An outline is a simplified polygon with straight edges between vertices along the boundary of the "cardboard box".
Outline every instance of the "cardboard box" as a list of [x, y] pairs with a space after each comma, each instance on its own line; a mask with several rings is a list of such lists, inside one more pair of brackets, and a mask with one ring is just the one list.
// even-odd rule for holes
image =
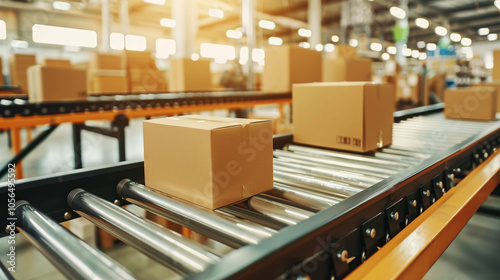
[[169, 75], [169, 91], [177, 92], [196, 91], [210, 91], [212, 88], [210, 65], [210, 61], [201, 59], [202, 60], [194, 61], [188, 58], [174, 58], [170, 60], [171, 65]]
[[144, 144], [145, 182], [148, 187], [158, 191], [199, 205], [210, 209], [214, 209], [234, 203], [273, 188], [273, 147], [271, 122], [266, 120], [241, 119], [190, 115], [186, 116], [157, 119], [143, 122]]
[[496, 120], [497, 94], [495, 88], [491, 87], [468, 87], [466, 88], [461, 88], [447, 89], [444, 94], [444, 101], [445, 103], [444, 114], [446, 118], [470, 120]]
[[349, 45], [345, 45], [339, 44], [340, 45], [335, 45], [335, 48], [333, 52], [327, 54], [327, 58], [329, 59], [346, 58], [344, 59], [353, 58], [358, 58], [357, 51], [356, 47], [353, 47]]
[[87, 98], [87, 92], [86, 71], [84, 70], [70, 69], [58, 67], [50, 67], [37, 65], [29, 67], [28, 72], [28, 84], [29, 82], [28, 92], [29, 102], [63, 101], [86, 100]]
[[88, 94], [127, 94], [129, 90], [128, 89], [128, 85], [127, 80], [125, 76], [122, 77], [118, 76], [95, 76], [89, 81], [88, 90]]
[[292, 84], [299, 83], [320, 82], [322, 78], [322, 53], [317, 51], [288, 45], [286, 46], [274, 47], [266, 49], [266, 62], [264, 68], [262, 84], [262, 90], [266, 92], [291, 92], [292, 88]]
[[378, 84], [367, 82], [340, 82], [336, 83], [322, 83], [294, 84], [292, 94], [293, 110], [294, 142], [323, 147], [358, 152], [364, 152], [390, 145], [392, 141], [392, 130], [394, 106], [394, 89], [392, 85], [386, 84]]
[[122, 56], [120, 55], [106, 54], [98, 53], [94, 53], [91, 58], [90, 63], [90, 69], [94, 69], [117, 70], [124, 70], [125, 68], [124, 60]]
[[156, 69], [156, 65], [151, 53], [152, 52], [146, 51], [141, 52], [137, 51], [125, 51], [124, 54], [125, 55], [127, 68], [135, 68], [152, 67]]
[[322, 82], [356, 81], [371, 81], [372, 77], [372, 63], [371, 59], [363, 58], [339, 58], [337, 59], [324, 59], [322, 65]]
[[4, 76], [3, 71], [3, 66], [2, 59], [0, 56], [0, 86], [4, 86], [5, 84]]
[[27, 71], [29, 67], [37, 64], [35, 55], [17, 54], [12, 54], [10, 58], [10, 63], [9, 61], [10, 69], [10, 86], [19, 86], [23, 92], [28, 90]]
[[133, 69], [128, 69], [128, 73], [129, 87], [131, 92], [151, 92], [166, 91], [166, 73], [155, 68], [148, 68], [144, 69], [138, 68]]
[[73, 68], [71, 63], [70, 60], [56, 59], [45, 59], [44, 62], [44, 66], [57, 67]]
[[495, 81], [500, 81], [500, 50], [494, 50], [493, 53], [493, 60], [494, 66], [492, 70], [492, 80]]
[[500, 96], [499, 98], [500, 92], [500, 82], [490, 82], [492, 83], [488, 83], [477, 85], [478, 84], [474, 85], [473, 83], [472, 87], [482, 87], [486, 86], [487, 87], [491, 87], [495, 88], [497, 96], [496, 111], [496, 112], [500, 112]]

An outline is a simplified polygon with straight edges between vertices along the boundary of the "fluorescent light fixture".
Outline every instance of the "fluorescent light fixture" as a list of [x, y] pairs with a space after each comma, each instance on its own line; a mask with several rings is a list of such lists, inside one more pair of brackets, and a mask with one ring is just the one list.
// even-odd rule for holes
[[252, 50], [252, 60], [255, 62], [260, 63], [264, 61], [265, 59], [265, 51], [262, 49], [256, 48]]
[[442, 26], [438, 26], [434, 28], [436, 29], [434, 30], [436, 34], [441, 36], [445, 36], [448, 32], [446, 28]]
[[195, 53], [194, 52], [191, 56], [191, 60], [196, 61], [198, 61], [200, 58], [199, 54]]
[[215, 57], [214, 62], [218, 64], [223, 64], [227, 63], [227, 59], [223, 58], [216, 58]]
[[335, 45], [331, 43], [326, 43], [328, 44], [325, 44], [324, 48], [325, 52], [333, 52], [335, 48]]
[[383, 53], [381, 57], [382, 57], [383, 60], [389, 60], [390, 56], [388, 53]]
[[461, 44], [464, 46], [470, 46], [472, 44], [472, 40], [470, 38], [464, 37], [461, 40]]
[[0, 21], [0, 40], [5, 40], [7, 36], [6, 25], [5, 21], [1, 20]]
[[312, 34], [311, 30], [303, 28], [300, 28], [298, 31], [299, 36], [304, 37], [310, 37]]
[[461, 38], [461, 35], [457, 33], [451, 33], [450, 36], [451, 41], [456, 42], [460, 42]]
[[200, 53], [201, 57], [219, 59], [231, 60], [235, 59], [236, 55], [236, 51], [234, 46], [218, 44], [204, 43], [203, 42], [200, 46]]
[[259, 22], [259, 26], [264, 29], [273, 30], [275, 29], [276, 25], [274, 22], [266, 20], [260, 20]]
[[418, 41], [417, 44], [417, 48], [425, 48], [426, 47], [426, 43], [423, 41]]
[[487, 37], [488, 41], [494, 41], [498, 39], [498, 35], [495, 33], [491, 33], [487, 35]]
[[268, 37], [268, 42], [270, 45], [274, 45], [279, 46], [283, 44], [283, 39], [278, 37], [270, 37], [269, 39]]
[[494, 65], [495, 64], [491, 61], [489, 61], [485, 63], [485, 68], [488, 69], [493, 69]]
[[225, 13], [221, 10], [212, 8], [208, 10], [208, 14], [213, 17], [218, 18], [223, 18], [224, 14]]
[[494, 3], [495, 6], [499, 9], [500, 9], [500, 0], [495, 0]]
[[379, 52], [382, 51], [383, 47], [382, 48], [382, 44], [375, 42], [374, 42], [370, 44], [370, 49], [373, 51]]
[[59, 1], [55, 1], [53, 2], [52, 3], [52, 7], [57, 10], [67, 11], [71, 9], [71, 4], [67, 2]]
[[176, 52], [176, 44], [175, 40], [171, 39], [159, 38], [156, 41], [156, 57], [161, 59], [165, 59], [169, 57], [170, 55], [174, 55]]
[[146, 39], [144, 36], [134, 35], [129, 34], [125, 36], [125, 49], [131, 51], [145, 51], [147, 46]]
[[417, 50], [412, 50], [411, 55], [413, 58], [418, 58], [420, 54], [421, 53]]
[[323, 51], [324, 47], [322, 44], [317, 44], [315, 47], [316, 51], [321, 51], [319, 52]]
[[144, 2], [158, 5], [164, 5], [166, 1], [167, 0], [143, 0]]
[[394, 46], [388, 46], [390, 47], [386, 47], [388, 48], [386, 49], [388, 53], [393, 55], [397, 53], [397, 48]]
[[78, 52], [82, 49], [80, 47], [70, 46], [64, 46], [64, 50], [70, 52]]
[[308, 49], [310, 48], [310, 43], [306, 42], [300, 42], [299, 44], [299, 48], [300, 47]]
[[482, 28], [478, 29], [478, 34], [482, 36], [484, 36], [488, 35], [490, 31], [489, 28]]
[[37, 43], [60, 45], [74, 46], [94, 48], [97, 46], [97, 34], [94, 30], [89, 30], [70, 28], [53, 26], [37, 24], [33, 24], [32, 31], [33, 41]]
[[335, 43], [340, 41], [338, 40], [340, 39], [338, 35], [334, 35], [332, 36], [331, 37], [331, 41]]
[[431, 51], [435, 51], [437, 49], [437, 45], [433, 43], [428, 43], [427, 46], [427, 50]]
[[406, 16], [406, 11], [399, 7], [394, 6], [390, 8], [390, 14], [399, 19], [404, 19]]
[[248, 61], [249, 54], [248, 51], [248, 47], [241, 47], [240, 50], [239, 63], [242, 65], [246, 65], [246, 64]]
[[241, 31], [233, 30], [228, 30], [226, 31], [226, 35], [228, 38], [237, 39], [241, 39], [242, 37], [242, 33]]
[[418, 60], [425, 60], [427, 58], [427, 54], [423, 52], [420, 53], [418, 58], [420, 59]]
[[114, 50], [123, 50], [125, 47], [125, 36], [121, 33], [111, 33], [110, 36], [110, 48]]
[[358, 45], [358, 40], [356, 39], [350, 39], [349, 41], [349, 45], [353, 47], [357, 47]]
[[425, 29], [427, 29], [429, 26], [429, 21], [427, 19], [423, 18], [418, 18], [415, 20], [415, 24], [419, 27]]
[[12, 40], [11, 43], [11, 47], [16, 48], [28, 48], [29, 45], [27, 41], [19, 40]]
[[404, 48], [402, 51], [402, 54], [407, 57], [411, 56], [412, 54], [412, 50], [408, 48]]
[[174, 28], [176, 25], [176, 20], [168, 18], [162, 18], [160, 21], [160, 25], [166, 27], [170, 28]]

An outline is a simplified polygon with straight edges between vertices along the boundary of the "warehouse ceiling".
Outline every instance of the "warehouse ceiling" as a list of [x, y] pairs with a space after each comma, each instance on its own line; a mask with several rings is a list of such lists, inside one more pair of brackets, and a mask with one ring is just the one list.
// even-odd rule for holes
[[[486, 41], [486, 36], [478, 35], [478, 29], [488, 27], [491, 33], [500, 32], [500, 11], [494, 4], [494, 0], [408, 0], [410, 29], [409, 46], [415, 45], [417, 41], [436, 42], [441, 38], [434, 31], [434, 27], [440, 25], [447, 27], [452, 32], [456, 32], [465, 37], [470, 37], [473, 42]], [[307, 18], [308, 0], [257, 0], [257, 20], [264, 19], [273, 21], [277, 24], [275, 30], [268, 30], [257, 28], [257, 36], [263, 42], [270, 36], [282, 37], [285, 42], [298, 42], [306, 40], [297, 34], [297, 30], [302, 27], [307, 28]], [[223, 40], [230, 44], [235, 42], [225, 36], [225, 32], [230, 29], [237, 29], [241, 27], [241, 0], [219, 0], [213, 1], [199, 0], [199, 29], [198, 36], [208, 39]], [[159, 23], [161, 18], [171, 17], [171, 0], [166, 0], [164, 5], [156, 5], [139, 0], [128, 0], [128, 7], [131, 26], [163, 29], [166, 35], [170, 35], [170, 29], [161, 27]], [[370, 26], [371, 36], [389, 42], [393, 41], [392, 29], [397, 21], [389, 12], [390, 7], [400, 5], [400, 0], [365, 0], [372, 5], [373, 17]], [[342, 0], [322, 0], [322, 22], [323, 30], [322, 39], [323, 43], [327, 43], [331, 35], [340, 33], [341, 5]], [[97, 22], [100, 18], [100, 0], [71, 0], [72, 8], [70, 12], [77, 16], [95, 19]], [[21, 0], [17, 1], [0, 1], [0, 10], [51, 9], [52, 0], [42, 0], [36, 1]], [[427, 18], [431, 24], [428, 29], [421, 29], [414, 24], [417, 17]], [[221, 18], [210, 17], [207, 11], [211, 8], [221, 9], [225, 15]], [[117, 23], [119, 20], [119, 8], [118, 1], [113, 0], [113, 13]], [[346, 34], [366, 30], [364, 26], [349, 26]]]

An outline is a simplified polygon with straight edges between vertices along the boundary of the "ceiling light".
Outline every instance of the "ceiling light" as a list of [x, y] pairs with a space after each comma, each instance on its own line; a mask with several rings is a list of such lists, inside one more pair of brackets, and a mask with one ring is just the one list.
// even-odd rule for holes
[[457, 33], [451, 33], [450, 36], [451, 41], [456, 42], [460, 42], [461, 38], [461, 35]]
[[237, 39], [241, 39], [242, 37], [242, 32], [235, 30], [228, 30], [226, 31], [226, 35], [228, 38]]
[[11, 47], [16, 48], [28, 48], [29, 45], [27, 41], [19, 40], [12, 40], [11, 43]]
[[429, 26], [429, 21], [427, 19], [423, 18], [418, 18], [415, 20], [415, 24], [419, 27], [425, 29], [427, 29]]
[[500, 0], [495, 0], [494, 3], [495, 6], [499, 9], [500, 9]]
[[389, 46], [388, 48], [387, 46], [387, 51], [389, 54], [393, 54], [393, 55], [397, 53], [397, 48], [393, 46]]
[[420, 54], [421, 53], [417, 50], [413, 50], [411, 54], [412, 57], [414, 58], [418, 58]]
[[335, 35], [331, 36], [331, 41], [335, 43], [340, 41], [338, 40], [340, 39], [339, 36]]
[[163, 5], [165, 4], [165, 0], [143, 0], [144, 2], [158, 5]]
[[283, 44], [283, 39], [278, 37], [269, 37], [268, 42], [271, 45], [279, 46]]
[[71, 4], [66, 2], [59, 1], [55, 1], [53, 2], [52, 3], [52, 7], [57, 10], [67, 11], [71, 9]]
[[231, 60], [235, 59], [236, 55], [236, 50], [234, 46], [218, 44], [206, 43], [202, 43], [200, 46], [200, 53], [201, 57], [218, 59]]
[[411, 56], [412, 54], [412, 50], [408, 48], [404, 48], [402, 51], [402, 54], [407, 57]]
[[326, 43], [328, 44], [325, 44], [324, 48], [325, 52], [333, 52], [335, 48], [335, 45], [331, 43]]
[[125, 47], [124, 35], [121, 33], [111, 33], [110, 36], [110, 48], [114, 50], [123, 50]]
[[78, 52], [82, 49], [80, 47], [76, 46], [64, 46], [64, 50], [70, 52]]
[[172, 39], [158, 38], [156, 41], [156, 57], [162, 59], [166, 59], [170, 56], [175, 54], [176, 52], [176, 41]]
[[298, 31], [299, 36], [304, 37], [310, 37], [312, 34], [311, 30], [303, 28], [300, 28]]
[[160, 21], [160, 25], [166, 27], [172, 28], [176, 26], [176, 21], [173, 19], [166, 18], [162, 18]]
[[498, 35], [495, 33], [491, 33], [487, 35], [487, 37], [488, 41], [494, 41], [498, 39]]
[[379, 52], [382, 51], [383, 47], [382, 48], [382, 44], [374, 42], [370, 44], [370, 49], [373, 51]]
[[432, 43], [428, 43], [427, 46], [427, 50], [431, 51], [435, 51], [437, 48], [436, 44]]
[[402, 8], [393, 6], [395, 7], [393, 7], [390, 8], [390, 14], [399, 19], [404, 19], [406, 16], [406, 12]]
[[33, 41], [37, 43], [74, 46], [94, 48], [97, 46], [97, 33], [92, 30], [88, 30], [53, 26], [38, 24], [34, 24], [32, 28], [32, 35]]
[[357, 47], [358, 45], [358, 40], [356, 39], [350, 39], [349, 41], [349, 45], [353, 47]]
[[383, 60], [388, 60], [390, 57], [391, 56], [387, 53], [383, 53], [381, 57], [382, 57]]
[[494, 65], [495, 64], [491, 61], [489, 61], [485, 63], [485, 68], [488, 69], [493, 69]]
[[418, 41], [417, 43], [417, 47], [420, 48], [425, 48], [426, 44], [424, 41]]
[[470, 46], [472, 42], [470, 38], [465, 37], [461, 39], [461, 44], [464, 46]]
[[478, 34], [482, 36], [484, 36], [488, 35], [490, 31], [489, 28], [482, 28], [478, 29]]
[[423, 52], [421, 53], [420, 53], [418, 58], [421, 60], [425, 60], [427, 58], [427, 54]]
[[146, 38], [144, 36], [134, 35], [129, 34], [125, 36], [125, 48], [126, 50], [135, 51], [145, 51], [147, 46]]
[[299, 47], [306, 48], [306, 49], [310, 48], [310, 44], [307, 42], [300, 42], [299, 45]]
[[448, 32], [446, 28], [442, 26], [438, 26], [436, 27], [435, 28], [435, 32], [436, 34], [441, 36], [445, 36]]
[[225, 13], [221, 10], [217, 9], [210, 8], [212, 9], [209, 9], [208, 14], [213, 17], [218, 18], [223, 18], [224, 14]]
[[273, 30], [275, 29], [276, 25], [274, 22], [266, 20], [260, 20], [259, 22], [259, 26], [264, 29]]
[[315, 47], [316, 50], [319, 51], [323, 51], [324, 48], [322, 44], [317, 44]]
[[2, 40], [6, 39], [7, 35], [6, 29], [6, 25], [5, 21], [1, 20], [0, 21], [0, 40]]
[[200, 58], [199, 54], [195, 53], [194, 52], [191, 56], [191, 60], [196, 61], [198, 61]]

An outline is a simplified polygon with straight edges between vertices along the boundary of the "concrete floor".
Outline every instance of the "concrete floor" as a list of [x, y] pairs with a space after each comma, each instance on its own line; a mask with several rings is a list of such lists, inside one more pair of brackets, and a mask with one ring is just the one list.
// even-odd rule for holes
[[[500, 217], [486, 214], [476, 213], [470, 221], [423, 279], [497, 279], [500, 271], [500, 258], [496, 255], [500, 250]], [[73, 158], [71, 134], [71, 125], [64, 124], [57, 128], [53, 134], [24, 160], [25, 177], [31, 177], [52, 174], [73, 169]], [[56, 280], [65, 278], [20, 234], [18, 236], [17, 271], [14, 275], [16, 279]], [[156, 263], [129, 246], [123, 244], [119, 244], [105, 253], [126, 267], [139, 277], [145, 279], [179, 279], [178, 275]], [[108, 165], [118, 162], [117, 141], [106, 137], [88, 132], [83, 132], [83, 161], [84, 167]], [[143, 160], [142, 135], [142, 120], [132, 120], [126, 131], [126, 145], [127, 159], [132, 161]], [[7, 146], [7, 138], [6, 133], [0, 133], [0, 165], [6, 164], [10, 157], [10, 150]], [[7, 241], [4, 237], [0, 242], [0, 252], [7, 252]], [[106, 122], [91, 122], [96, 126], [108, 126]], [[7, 254], [1, 253], [0, 260], [5, 264]], [[34, 136], [45, 128], [41, 127], [34, 130]], [[489, 204], [500, 205], [500, 200], [494, 200]]]

